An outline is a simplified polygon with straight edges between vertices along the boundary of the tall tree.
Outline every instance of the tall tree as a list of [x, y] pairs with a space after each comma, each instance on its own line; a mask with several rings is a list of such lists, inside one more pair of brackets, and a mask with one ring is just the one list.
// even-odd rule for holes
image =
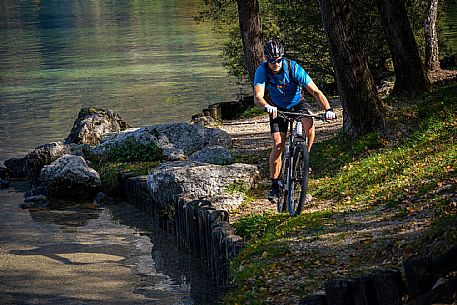
[[238, 12], [240, 28], [244, 52], [244, 59], [251, 83], [253, 82], [256, 69], [262, 61], [263, 55], [263, 35], [261, 25], [259, 10], [259, 4], [258, 0], [237, 0]]
[[356, 137], [371, 131], [381, 129], [384, 125], [384, 121], [382, 113], [383, 107], [382, 102], [379, 96], [372, 76], [369, 70], [367, 62], [358, 38], [356, 34], [355, 24], [349, 4], [349, 0], [318, 0], [324, 27], [327, 36], [336, 79], [342, 102], [344, 112], [343, 123], [343, 127], [345, 131], [349, 136]]
[[425, 68], [429, 71], [435, 71], [440, 69], [439, 56], [438, 40], [438, 36], [436, 26], [437, 17], [438, 13], [438, 0], [429, 0], [428, 3], [425, 21], [424, 23], [425, 37]]
[[392, 95], [402, 95], [413, 96], [422, 93], [431, 91], [431, 85], [420, 58], [416, 42], [411, 28], [409, 22], [406, 9], [403, 0], [376, 0], [386, 37], [392, 56], [395, 73], [395, 82]]

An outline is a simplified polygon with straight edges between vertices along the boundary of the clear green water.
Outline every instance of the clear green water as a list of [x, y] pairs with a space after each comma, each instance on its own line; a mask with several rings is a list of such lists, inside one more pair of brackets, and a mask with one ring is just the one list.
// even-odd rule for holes
[[214, 32], [211, 24], [195, 24], [194, 18], [201, 4], [201, 0], [137, 1], [71, 1], [67, 0], [41, 1], [16, 1], [0, 0], [0, 162], [9, 158], [22, 156], [36, 146], [66, 138], [81, 107], [92, 106], [104, 107], [116, 110], [132, 127], [190, 120], [191, 115], [197, 113], [211, 103], [235, 99], [240, 90], [233, 78], [228, 77], [219, 53], [223, 40]]
[[445, 22], [445, 24], [442, 35], [443, 41], [445, 41], [446, 46], [450, 49], [450, 53], [453, 54], [457, 53], [457, 5], [450, 5], [446, 7], [442, 15]]

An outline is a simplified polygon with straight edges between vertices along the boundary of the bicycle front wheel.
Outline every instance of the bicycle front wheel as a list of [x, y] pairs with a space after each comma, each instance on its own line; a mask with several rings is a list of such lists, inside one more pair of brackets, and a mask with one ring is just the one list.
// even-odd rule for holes
[[309, 165], [308, 150], [305, 142], [298, 142], [295, 147], [291, 164], [292, 168], [291, 175], [289, 182], [288, 191], [288, 208], [290, 215], [299, 215], [302, 211], [308, 189], [309, 169]]
[[279, 181], [278, 180], [279, 186], [279, 191], [280, 189], [279, 197], [277, 203], [277, 211], [281, 213], [281, 212], [285, 212], [287, 209], [288, 190], [287, 189], [287, 171], [289, 167], [290, 159], [289, 145], [287, 143], [281, 157], [281, 167]]

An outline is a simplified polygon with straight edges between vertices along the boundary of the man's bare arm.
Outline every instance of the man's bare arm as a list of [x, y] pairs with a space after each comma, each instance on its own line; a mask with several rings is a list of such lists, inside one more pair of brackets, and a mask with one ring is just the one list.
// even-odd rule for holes
[[312, 81], [305, 87], [310, 94], [317, 100], [324, 110], [331, 108], [329, 103], [327, 99], [320, 89], [317, 87], [313, 81]]

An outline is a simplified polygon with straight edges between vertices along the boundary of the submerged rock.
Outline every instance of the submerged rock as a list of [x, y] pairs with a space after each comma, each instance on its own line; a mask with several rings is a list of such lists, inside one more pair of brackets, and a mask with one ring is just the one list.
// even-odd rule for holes
[[219, 201], [224, 208], [229, 209], [234, 208], [242, 203], [243, 199], [236, 195], [232, 190], [237, 188], [246, 190], [252, 187], [258, 178], [259, 173], [256, 166], [247, 164], [234, 164], [225, 166], [189, 161], [165, 162], [155, 168], [148, 176], [148, 187], [155, 202], [162, 207], [178, 198], [183, 198], [187, 200], [205, 199], [211, 201]]
[[50, 164], [43, 167], [40, 174], [39, 180], [42, 187], [46, 189], [46, 193], [51, 197], [60, 198], [91, 198], [101, 189], [101, 182], [99, 174], [92, 168], [88, 166], [85, 160], [81, 156], [70, 155], [66, 154]]
[[129, 127], [127, 123], [116, 113], [109, 109], [101, 109], [90, 107], [92, 108], [83, 108], [81, 109], [70, 133], [65, 140], [65, 143], [86, 144], [93, 146], [99, 144], [103, 136], [107, 133], [122, 131]]
[[46, 196], [42, 195], [33, 195], [35, 196], [30, 196], [25, 198], [24, 203], [19, 204], [19, 208], [24, 209], [44, 209], [48, 207], [49, 205], [48, 199]]
[[109, 196], [102, 192], [99, 192], [93, 201], [94, 204], [99, 206], [112, 205], [116, 203], [115, 199]]
[[0, 189], [5, 189], [9, 187], [9, 181], [5, 180], [1, 178], [0, 179]]

